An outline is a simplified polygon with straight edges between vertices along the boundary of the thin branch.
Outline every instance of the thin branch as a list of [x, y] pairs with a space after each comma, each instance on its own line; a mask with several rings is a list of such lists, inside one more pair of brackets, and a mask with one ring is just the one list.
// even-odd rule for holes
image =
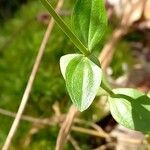
[[[40, 128], [43, 128], [47, 126], [52, 126], [54, 125], [59, 124], [63, 121], [61, 120], [65, 120], [65, 116], [63, 115], [58, 116], [54, 116], [50, 118], [46, 118], [42, 119], [35, 118], [30, 116], [22, 115], [21, 119], [25, 121], [27, 121], [33, 123], [35, 125], [39, 124], [38, 125], [38, 128], [37, 126], [35, 127], [34, 125], [34, 129], [32, 128], [30, 132], [32, 132], [32, 134], [34, 134], [38, 132], [37, 130], [40, 130]], [[87, 134], [94, 136], [95, 136], [107, 139], [111, 138], [112, 137], [108, 134], [104, 132], [103, 134], [103, 132], [99, 132], [98, 130], [96, 131], [92, 129], [85, 128], [76, 126], [72, 126], [71, 129], [73, 131], [82, 133]], [[16, 114], [16, 113], [8, 111], [4, 109], [1, 109], [0, 107], [0, 114], [10, 117], [11, 117], [15, 118]], [[126, 139], [122, 138], [121, 141], [123, 141], [136, 144], [140, 143], [139, 140], [130, 139]], [[87, 123], [85, 124], [89, 125], [88, 122], [85, 121], [78, 118], [75, 118], [74, 121], [76, 124], [78, 122], [83, 123]], [[144, 140], [142, 141], [140, 142], [142, 143], [147, 142]], [[68, 137], [69, 138], [70, 134]]]
[[104, 131], [101, 127], [96, 124], [92, 122], [81, 119], [77, 118], [75, 118], [74, 122], [77, 123], [88, 125], [92, 127], [94, 129], [100, 133], [98, 134], [101, 134], [107, 138], [108, 136], [109, 138], [109, 134]]
[[[99, 127], [97, 127], [96, 123], [94, 126], [94, 123], [79, 119], [80, 118], [75, 118], [74, 121], [76, 123], [84, 124], [89, 125], [95, 129], [96, 130], [90, 129], [79, 127], [73, 126], [73, 128], [71, 128], [71, 130], [84, 133], [97, 136], [98, 135], [100, 137], [108, 138], [109, 136], [110, 135], [106, 133]], [[65, 116], [63, 115], [56, 116], [56, 115], [50, 118], [46, 118], [42, 119], [36, 118], [30, 116], [22, 115], [21, 120], [27, 121], [31, 123], [36, 124], [47, 126], [52, 126], [54, 125], [59, 124], [63, 121], [61, 120], [65, 120]], [[10, 117], [16, 118], [14, 117], [16, 117], [16, 113], [0, 108], [0, 114]], [[68, 120], [69, 122], [70, 120], [74, 114], [70, 113], [73, 115], [69, 115]], [[66, 121], [65, 132], [64, 129], [62, 133], [66, 132], [66, 126], [68, 126], [67, 121]], [[71, 111], [77, 108], [73, 108], [69, 111]], [[93, 131], [91, 132], [88, 131]], [[93, 132], [94, 134], [91, 133]], [[69, 123], [70, 125], [70, 122]]]
[[124, 35], [127, 33], [127, 30], [123, 27], [122, 26], [120, 27], [115, 30], [114, 31], [110, 39], [105, 45], [101, 53], [100, 52], [99, 60], [101, 63], [102, 69], [105, 71], [111, 62], [112, 59], [115, 51], [115, 47], [118, 42], [122, 37]]
[[59, 132], [57, 139], [56, 146], [55, 150], [62, 150], [65, 142], [66, 142], [68, 134], [69, 134], [70, 130], [74, 120], [75, 116], [77, 113], [78, 112], [75, 106], [73, 104], [70, 108], [66, 118], [63, 123]]
[[82, 128], [83, 127], [72, 126], [71, 129], [73, 131], [80, 132], [85, 134], [89, 134], [90, 135], [99, 137], [104, 138], [109, 138], [109, 136], [107, 136], [104, 134], [99, 133], [99, 132], [92, 129]]
[[[48, 125], [50, 126], [58, 124], [62, 122], [62, 120], [66, 119], [65, 118], [65, 115], [61, 114], [59, 110], [58, 109], [57, 103], [55, 103], [53, 107], [54, 107], [58, 110], [56, 111], [59, 112], [59, 116], [55, 111], [55, 116], [53, 116], [49, 118], [41, 118], [41, 119], [25, 115], [23, 115], [21, 116], [21, 120], [22, 120], [35, 124], [46, 125], [44, 126]], [[74, 121], [74, 123], [83, 124], [90, 126], [97, 131], [102, 134], [108, 136], [108, 134], [104, 131], [103, 130], [101, 127], [96, 124], [92, 122], [77, 118], [75, 118]], [[0, 114], [10, 117], [14, 118], [16, 117], [16, 113], [0, 108]]]
[[[34, 122], [37, 123], [41, 122], [41, 119], [34, 118], [29, 116], [22, 115], [21, 119], [32, 123]], [[11, 117], [15, 118], [16, 117], [16, 113], [8, 111], [4, 109], [0, 108], [0, 114]]]
[[[2, 150], [8, 150], [12, 141], [13, 138], [17, 129], [23, 113], [29, 97], [32, 89], [33, 83], [35, 79], [40, 63], [45, 50], [46, 45], [48, 41], [48, 39], [54, 25], [54, 21], [52, 18], [49, 23], [48, 27], [45, 34], [38, 52], [34, 65], [30, 76], [24, 93], [22, 98], [21, 103], [18, 110], [16, 117], [12, 125], [8, 135], [2, 148]], [[57, 3], [57, 7], [56, 9], [58, 10], [62, 7], [63, 1], [64, 0], [59, 0], [58, 5]]]
[[[64, 115], [58, 116], [54, 116], [50, 118], [43, 118], [41, 119], [25, 115], [23, 115], [21, 116], [21, 120], [22, 120], [32, 123], [36, 124], [49, 125], [50, 126], [55, 125], [59, 122], [63, 122], [61, 121], [64, 120], [65, 116]], [[0, 108], [0, 114], [10, 117], [15, 118], [16, 117], [16, 113], [10, 111]]]
[[[131, 31], [131, 26], [132, 26], [134, 22], [131, 22], [131, 18], [134, 12], [137, 8], [141, 2], [140, 0], [136, 2], [137, 3], [132, 4], [131, 8], [127, 14], [125, 10], [124, 12], [121, 20], [121, 22], [118, 28], [114, 30], [110, 39], [105, 45], [102, 51], [99, 56], [99, 61], [100, 61], [102, 65], [102, 69], [105, 71], [110, 64], [112, 59], [115, 52], [115, 47], [116, 45], [121, 39], [125, 34], [129, 33], [130, 29]], [[142, 3], [142, 4], [144, 8], [145, 0]]]
[[68, 137], [68, 141], [70, 141], [70, 142], [73, 146], [75, 150], [81, 150], [81, 149], [78, 144], [76, 140], [70, 135]]

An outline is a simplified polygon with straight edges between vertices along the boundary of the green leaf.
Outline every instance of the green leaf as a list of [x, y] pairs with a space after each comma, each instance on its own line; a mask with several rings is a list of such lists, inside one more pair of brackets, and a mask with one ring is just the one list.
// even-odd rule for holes
[[116, 94], [115, 95], [113, 98], [109, 96], [110, 110], [112, 114], [112, 115], [118, 123], [130, 129], [146, 132], [150, 131], [150, 96], [146, 95], [143, 95], [145, 94], [134, 89], [124, 88], [121, 89], [115, 89], [112, 91]]
[[83, 55], [81, 54], [69, 54], [62, 56], [60, 59], [60, 69], [63, 76], [65, 80], [66, 79], [65, 75], [66, 71], [66, 69], [69, 63], [73, 58], [78, 57], [83, 57]]
[[72, 16], [72, 27], [75, 33], [83, 43], [89, 50], [90, 51], [99, 43], [103, 36], [105, 32], [107, 25], [107, 16], [104, 3], [104, 0], [77, 0], [77, 2], [76, 2]]
[[69, 63], [66, 68], [66, 72], [65, 75], [66, 79], [66, 83], [67, 89], [72, 101], [77, 108], [81, 111], [83, 111], [89, 107], [93, 101], [96, 95], [100, 85], [102, 76], [102, 72], [100, 67], [95, 64], [89, 59], [86, 57], [79, 55], [69, 61]]
[[87, 49], [83, 44], [75, 35], [66, 24], [62, 19], [56, 12], [49, 1], [50, 0], [41, 0], [42, 3], [49, 12], [59, 26], [62, 30], [70, 39], [74, 44], [83, 54], [88, 55], [89, 53]]

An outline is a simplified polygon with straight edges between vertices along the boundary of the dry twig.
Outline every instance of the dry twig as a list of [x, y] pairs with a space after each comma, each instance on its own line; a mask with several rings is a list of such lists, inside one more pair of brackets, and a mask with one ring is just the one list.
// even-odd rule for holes
[[[49, 23], [48, 27], [45, 34], [40, 47], [35, 62], [30, 76], [24, 93], [22, 98], [21, 103], [18, 110], [17, 114], [13, 123], [10, 130], [5, 142], [2, 148], [2, 150], [8, 150], [9, 147], [16, 131], [18, 127], [19, 123], [21, 119], [21, 117], [23, 113], [28, 100], [32, 89], [33, 83], [35, 79], [39, 66], [41, 62], [42, 57], [44, 53], [45, 48], [48, 41], [48, 39], [54, 25], [54, 21], [52, 18]], [[62, 7], [63, 1], [64, 0], [59, 0], [58, 5], [57, 3], [57, 7], [56, 9], [58, 10]]]
[[[65, 120], [65, 116], [61, 114], [62, 115], [58, 115], [60, 116], [55, 115], [50, 118], [45, 118], [41, 119], [32, 117], [30, 116], [22, 115], [21, 119], [25, 121], [27, 121], [33, 123], [33, 126], [29, 132], [28, 136], [27, 134], [28, 140], [25, 140], [24, 144], [25, 148], [30, 142], [33, 135], [39, 132], [39, 130], [48, 126], [53, 126], [59, 124], [61, 124], [62, 120]], [[76, 118], [74, 119], [74, 123], [76, 123], [85, 124], [90, 126], [94, 128], [96, 130], [80, 127], [75, 125], [71, 127], [72, 132], [73, 131], [82, 133], [97, 137], [104, 138], [107, 140], [109, 139], [111, 142], [111, 136], [103, 131], [101, 128], [98, 129], [94, 127], [96, 124], [93, 126], [94, 123], [79, 119], [80, 118]], [[0, 108], [0, 114], [10, 117], [11, 117], [15, 118], [16, 114], [16, 113], [5, 110]], [[137, 144], [139, 144], [139, 140], [134, 140], [122, 138], [121, 140], [125, 142]], [[73, 143], [72, 139], [71, 142], [69, 137], [72, 135], [68, 135], [68, 138], [67, 138], [75, 147], [75, 140], [73, 144], [72, 141]], [[141, 142], [143, 143], [147, 142], [145, 140]], [[103, 147], [102, 145], [99, 147]]]
[[146, 1], [144, 0], [142, 2], [142, 4], [140, 0], [136, 2], [137, 3], [132, 4], [131, 8], [128, 12], [124, 11], [124, 13], [123, 13], [120, 25], [112, 34], [111, 38], [110, 39], [105, 45], [102, 51], [99, 56], [99, 61], [101, 62], [102, 68], [105, 72], [106, 70], [106, 69], [110, 64], [112, 59], [115, 52], [115, 47], [116, 45], [121, 39], [125, 34], [129, 33], [129, 32], [131, 29], [132, 24], [133, 26], [134, 20], [132, 20], [132, 17], [134, 12], [134, 10], [135, 12], [139, 5], [139, 3], [142, 5], [143, 9]]
[[72, 125], [71, 130], [78, 132], [85, 133], [83, 134], [88, 134], [94, 136], [95, 136], [103, 138], [107, 138], [105, 139], [109, 138], [109, 135], [107, 134], [108, 135], [100, 133], [99, 132], [92, 129], [83, 128], [81, 127], [73, 126]]
[[70, 108], [66, 118], [62, 125], [57, 138], [56, 146], [56, 150], [62, 150], [65, 142], [66, 142], [67, 137], [69, 133], [73, 122], [76, 114], [78, 112], [76, 108], [75, 106], [74, 108], [73, 104]]
[[108, 134], [98, 125], [92, 122], [81, 119], [77, 118], [75, 118], [74, 121], [74, 123], [84, 124], [89, 126], [96, 130], [96, 132], [97, 130], [99, 134], [103, 136], [100, 137], [103, 137], [108, 138], [109, 136], [109, 134]]
[[70, 141], [70, 142], [73, 146], [75, 150], [81, 150], [81, 149], [78, 144], [76, 140], [70, 135], [68, 137], [68, 141]]
[[119, 40], [123, 37], [122, 36], [126, 34], [127, 32], [127, 31], [124, 27], [120, 26], [122, 27], [117, 28], [113, 33], [111, 37], [110, 41], [108, 41], [104, 47], [99, 57], [99, 61], [101, 62], [102, 69], [105, 71], [111, 62], [112, 59], [115, 51], [115, 49], [114, 49]]
[[[22, 114], [21, 120], [27, 121], [31, 123], [33, 123], [34, 126], [31, 129], [29, 133], [33, 134], [37, 133], [39, 129], [47, 126], [53, 126], [59, 124], [61, 124], [62, 120], [65, 120], [66, 117], [62, 114], [58, 116], [56, 114], [50, 118], [45, 118], [41, 119], [29, 116], [23, 115]], [[104, 138], [108, 138], [109, 136], [109, 134], [108, 134], [101, 129], [100, 127], [93, 123], [88, 121], [82, 120], [78, 118], [75, 118], [74, 120], [74, 124], [75, 123], [85, 124], [91, 126], [93, 129], [89, 129], [81, 127], [73, 126], [74, 127], [70, 129], [73, 131], [81, 132], [83, 133]], [[16, 118], [14, 117], [16, 117], [16, 113], [8, 111], [4, 109], [0, 108], [0, 114], [10, 117]], [[93, 130], [94, 128], [96, 130]]]
[[[21, 118], [22, 120], [27, 121], [32, 123], [36, 123], [39, 124], [37, 123], [43, 124], [47, 124], [47, 123], [46, 119], [42, 120], [44, 119], [35, 118], [30, 116], [22, 115]], [[11, 117], [15, 118], [16, 117], [16, 113], [10, 111], [0, 108], [0, 114]]]

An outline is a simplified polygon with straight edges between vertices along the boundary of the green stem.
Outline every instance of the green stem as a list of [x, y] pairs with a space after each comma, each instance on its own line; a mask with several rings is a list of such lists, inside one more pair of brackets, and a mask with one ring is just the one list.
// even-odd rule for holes
[[111, 89], [106, 86], [102, 80], [101, 87], [102, 88], [112, 97], [114, 97], [115, 94], [113, 93]]
[[48, 0], [41, 0], [42, 3], [49, 12], [59, 26], [63, 31], [71, 40], [74, 44], [81, 52], [82, 53], [85, 55], [89, 55], [90, 52], [88, 50], [82, 43], [75, 35], [65, 23], [62, 19], [55, 11]]
[[127, 95], [121, 94], [116, 94], [109, 88], [105, 85], [103, 81], [102, 80], [101, 87], [101, 88], [105, 90], [112, 98], [121, 98], [132, 101], [133, 99], [133, 98]]

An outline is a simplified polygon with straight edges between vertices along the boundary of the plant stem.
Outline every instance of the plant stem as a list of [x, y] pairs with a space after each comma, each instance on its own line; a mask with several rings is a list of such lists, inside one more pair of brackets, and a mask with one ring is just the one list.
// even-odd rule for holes
[[89, 55], [90, 53], [88, 50], [83, 44], [75, 35], [65, 23], [62, 19], [55, 11], [48, 0], [41, 0], [42, 3], [49, 12], [59, 26], [62, 30], [70, 39], [74, 44], [81, 52], [82, 53], [85, 55]]
[[102, 80], [101, 87], [102, 88], [112, 97], [114, 97], [115, 94], [113, 93], [111, 89], [106, 86]]

